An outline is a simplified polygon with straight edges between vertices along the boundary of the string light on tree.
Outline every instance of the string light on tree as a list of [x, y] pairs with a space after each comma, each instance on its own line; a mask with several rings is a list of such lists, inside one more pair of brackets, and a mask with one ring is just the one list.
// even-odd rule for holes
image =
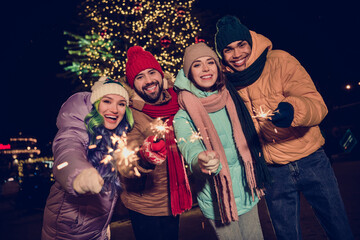
[[80, 27], [81, 33], [75, 34], [65, 33], [72, 39], [67, 42], [68, 59], [60, 63], [66, 65], [65, 70], [80, 79], [86, 88], [89, 88], [96, 79], [100, 76], [106, 75], [114, 79], [118, 79], [125, 74], [126, 53], [128, 48], [135, 45], [142, 46], [146, 51], [150, 51], [160, 63], [164, 71], [168, 72], [175, 75], [182, 65], [182, 58], [184, 49], [195, 42], [202, 30], [197, 19], [191, 15], [191, 9], [195, 0], [161, 1], [149, 0], [85, 0], [80, 6], [81, 11], [79, 15], [86, 24], [87, 27]]

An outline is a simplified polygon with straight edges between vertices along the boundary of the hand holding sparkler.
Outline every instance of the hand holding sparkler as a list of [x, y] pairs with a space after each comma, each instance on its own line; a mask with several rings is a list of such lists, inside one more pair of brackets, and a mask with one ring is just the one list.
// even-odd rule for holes
[[272, 118], [271, 119], [272, 123], [276, 126], [281, 128], [285, 128], [290, 127], [292, 122], [294, 118], [294, 109], [292, 105], [290, 103], [286, 102], [280, 102], [278, 105], [277, 109], [275, 110]]
[[84, 194], [89, 192], [93, 194], [96, 194], [100, 192], [104, 183], [103, 179], [95, 168], [87, 168], [89, 169], [85, 169], [78, 174], [75, 178], [73, 182], [73, 187], [75, 191], [79, 194]]
[[141, 146], [139, 151], [142, 158], [148, 162], [155, 165], [159, 165], [161, 164], [165, 161], [167, 152], [166, 148], [166, 144], [164, 140], [161, 139], [156, 141], [155, 142], [156, 136], [148, 136], [144, 141], [143, 145]]
[[200, 168], [203, 173], [211, 175], [211, 174], [216, 173], [217, 169], [218, 170], [220, 163], [220, 158], [218, 153], [214, 151], [204, 151], [198, 154], [198, 163]]

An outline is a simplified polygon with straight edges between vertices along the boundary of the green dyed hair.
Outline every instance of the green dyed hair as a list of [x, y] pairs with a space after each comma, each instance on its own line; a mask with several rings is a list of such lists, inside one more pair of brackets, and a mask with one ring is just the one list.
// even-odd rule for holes
[[125, 116], [126, 114], [126, 119], [130, 126], [130, 129], [132, 129], [134, 124], [134, 120], [133, 115], [131, 109], [127, 106], [126, 105]]
[[[102, 115], [98, 111], [101, 98], [92, 105], [94, 106], [89, 114], [86, 115], [85, 120], [84, 118], [86, 128], [88, 132], [91, 137], [90, 141], [90, 145], [94, 143], [96, 138], [94, 129], [98, 127], [104, 123], [104, 119]], [[127, 121], [130, 126], [129, 130], [133, 128], [134, 122], [134, 120], [133, 115], [131, 110], [127, 105], [125, 111], [125, 116]]]
[[91, 137], [90, 141], [90, 145], [94, 143], [96, 138], [94, 130], [97, 127], [103, 124], [104, 123], [104, 119], [102, 115], [99, 113], [98, 108], [99, 110], [100, 99], [93, 104], [93, 106], [94, 106], [90, 113], [86, 115], [85, 120], [84, 118], [86, 128]]

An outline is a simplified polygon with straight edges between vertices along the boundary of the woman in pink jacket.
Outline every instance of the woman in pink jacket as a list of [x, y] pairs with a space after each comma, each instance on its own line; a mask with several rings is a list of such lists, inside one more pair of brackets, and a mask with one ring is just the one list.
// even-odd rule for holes
[[[42, 239], [76, 239], [80, 240], [99, 239], [105, 240], [110, 238], [109, 225], [118, 196], [118, 192], [121, 188], [118, 173], [126, 175], [128, 169], [117, 167], [119, 171], [114, 170], [113, 164], [101, 162], [108, 153], [108, 147], [113, 147], [110, 137], [114, 134], [120, 136], [131, 129], [133, 122], [132, 114], [129, 108], [129, 94], [120, 83], [102, 76], [92, 87], [92, 93], [86, 92], [81, 92], [73, 95], [65, 102], [60, 111], [57, 120], [58, 132], [53, 143], [54, 161], [53, 173], [55, 178], [55, 182], [50, 191], [44, 211], [42, 234]], [[89, 98], [92, 105], [78, 104], [78, 100], [85, 97]], [[79, 119], [85, 119], [86, 131], [83, 126], [75, 126]], [[135, 169], [130, 166], [130, 171]]]

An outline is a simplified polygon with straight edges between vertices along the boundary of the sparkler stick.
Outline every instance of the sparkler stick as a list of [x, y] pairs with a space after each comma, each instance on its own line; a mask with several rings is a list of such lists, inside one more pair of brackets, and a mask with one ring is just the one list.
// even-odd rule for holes
[[[189, 124], [190, 128], [190, 129], [192, 133], [189, 138], [189, 142], [192, 143], [196, 142], [194, 141], [199, 141], [204, 150], [206, 155], [208, 156], [206, 152], [206, 148], [202, 140], [203, 140], [203, 137], [201, 136], [200, 129], [197, 129], [200, 131], [194, 131], [192, 127], [191, 127], [189, 122], [186, 122]], [[184, 141], [185, 143], [187, 142], [186, 139], [182, 138], [179, 138], [179, 141]], [[209, 169], [207, 173], [209, 175], [211, 175], [211, 171]]]

